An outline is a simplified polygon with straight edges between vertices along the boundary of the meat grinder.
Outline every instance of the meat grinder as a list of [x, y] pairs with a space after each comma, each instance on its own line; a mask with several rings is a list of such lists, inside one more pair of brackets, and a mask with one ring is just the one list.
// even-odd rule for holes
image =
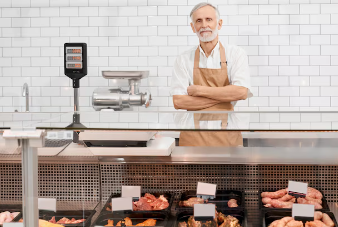
[[98, 88], [93, 92], [92, 101], [93, 108], [97, 111], [104, 109], [111, 109], [116, 111], [120, 111], [125, 108], [129, 108], [133, 106], [142, 106], [149, 107], [151, 102], [151, 95], [149, 91], [142, 93], [139, 92], [139, 87], [141, 79], [147, 78], [149, 74], [149, 71], [102, 71], [102, 76], [107, 79], [127, 79], [129, 83], [129, 90], [118, 87], [116, 88]]

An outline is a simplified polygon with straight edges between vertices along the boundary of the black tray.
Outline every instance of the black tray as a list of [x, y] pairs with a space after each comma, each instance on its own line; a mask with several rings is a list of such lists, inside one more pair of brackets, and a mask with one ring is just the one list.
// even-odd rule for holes
[[[7, 211], [12, 213], [15, 212], [19, 212], [19, 214], [11, 221], [14, 222], [18, 222], [22, 216], [22, 205], [6, 204], [1, 204], [0, 207], [0, 213], [5, 212]], [[1, 223], [0, 226], [2, 226]]]
[[[292, 216], [292, 212], [290, 211], [276, 211], [278, 210], [270, 211], [265, 210], [263, 211], [262, 212], [262, 226], [264, 227], [268, 227], [273, 221], [278, 220], [284, 217], [289, 216], [291, 217]], [[329, 216], [333, 221], [335, 225], [335, 227], [338, 227], [337, 222], [335, 218], [333, 213], [326, 211], [322, 212], [325, 213], [329, 215]]]
[[[81, 223], [71, 224], [62, 224], [63, 226], [76, 227], [88, 227], [91, 225], [91, 221], [93, 216], [96, 212], [95, 210], [85, 210], [83, 211], [79, 210], [59, 211], [55, 212], [51, 211], [40, 210], [39, 213], [39, 219], [45, 220], [47, 221], [51, 220], [54, 215], [55, 217], [56, 222], [57, 221], [64, 217], [68, 218], [69, 219], [75, 218], [76, 220], [81, 219], [86, 219], [85, 221]], [[22, 218], [22, 213], [20, 213], [20, 214], [18, 220]]]
[[[280, 211], [287, 210], [292, 210], [288, 208], [271, 208], [265, 207], [263, 203], [262, 204], [262, 199], [261, 194], [263, 191], [259, 191], [259, 209], [262, 210], [282, 210]], [[318, 211], [330, 211], [326, 198], [323, 193], [323, 192], [319, 190], [323, 195], [322, 204], [321, 204], [323, 208], [321, 209], [315, 209]], [[279, 190], [281, 189], [272, 189], [268, 190], [266, 190], [263, 192], [274, 192]]]
[[39, 215], [40, 219], [42, 219], [48, 221], [54, 216], [55, 216], [55, 220], [57, 221], [64, 217], [65, 217], [69, 219], [75, 218], [76, 220], [81, 219], [86, 219], [84, 222], [75, 224], [63, 224], [64, 226], [75, 227], [89, 227], [91, 224], [91, 220], [96, 211], [94, 210], [74, 211], [70, 210], [68, 211], [59, 211], [55, 212], [49, 211], [39, 211]]
[[160, 212], [146, 213], [133, 212], [129, 213], [116, 213], [108, 212], [110, 213], [106, 213], [100, 214], [100, 215], [96, 220], [93, 226], [105, 226], [108, 222], [108, 220], [114, 220], [114, 227], [120, 221], [125, 218], [128, 217], [132, 220], [133, 224], [134, 225], [138, 224], [147, 220], [148, 219], [153, 219], [157, 220], [156, 225], [156, 226], [160, 226], [164, 227], [168, 225], [168, 219], [167, 214], [163, 212], [161, 214]]
[[[239, 191], [231, 190], [217, 190], [216, 193], [216, 197], [213, 199], [209, 199], [208, 202], [216, 205], [216, 207], [223, 209], [243, 209], [245, 204], [245, 199], [243, 195], [243, 192]], [[193, 191], [187, 191], [183, 192], [181, 196], [180, 201], [184, 201], [190, 199], [188, 198], [196, 197], [196, 191], [192, 190]], [[237, 201], [238, 207], [234, 208], [229, 208], [227, 204], [230, 199], [236, 199]], [[180, 207], [178, 203], [176, 208], [180, 211], [188, 211], [193, 210], [193, 207]]]
[[[247, 225], [247, 215], [244, 209], [243, 210], [233, 209], [224, 209], [226, 210], [221, 209], [217, 209], [218, 212], [222, 212], [225, 215], [230, 215], [238, 219], [242, 227], [246, 227]], [[184, 212], [179, 212], [177, 215], [175, 225], [174, 223], [173, 227], [177, 227], [179, 223], [179, 222], [188, 221], [189, 217], [193, 215], [193, 212], [189, 211], [182, 211]]]
[[[149, 213], [160, 212], [170, 212], [171, 207], [173, 202], [174, 197], [172, 194], [168, 193], [149, 193], [155, 196], [157, 198], [161, 195], [163, 195], [168, 201], [169, 205], [166, 209], [162, 210], [158, 210], [142, 211], [132, 211], [135, 212], [144, 213], [151, 212]], [[116, 198], [121, 197], [121, 194], [119, 193], [117, 194], [112, 194], [107, 201], [103, 208], [101, 212], [102, 213], [106, 211], [110, 212], [112, 212], [105, 209], [109, 207], [111, 210], [111, 206], [110, 204], [112, 200], [112, 198]], [[141, 196], [142, 197], [147, 193], [142, 193]], [[124, 213], [126, 212], [121, 212]], [[115, 212], [116, 214], [116, 211]]]

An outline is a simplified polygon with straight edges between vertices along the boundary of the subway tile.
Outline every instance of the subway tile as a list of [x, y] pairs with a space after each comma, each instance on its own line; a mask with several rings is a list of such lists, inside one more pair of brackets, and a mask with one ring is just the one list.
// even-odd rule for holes
[[187, 16], [168, 16], [168, 25], [188, 25], [187, 20]]
[[20, 8], [2, 8], [2, 17], [9, 17], [11, 18], [16, 17], [20, 17], [21, 15], [21, 13]]
[[137, 7], [118, 7], [118, 15], [121, 16], [137, 16], [138, 11]]
[[105, 27], [108, 26], [108, 17], [104, 17], [100, 16], [102, 17], [89, 17], [89, 26]]
[[158, 15], [171, 15], [173, 16], [178, 15], [178, 11], [177, 6], [158, 6]]
[[50, 7], [46, 8], [40, 8], [40, 11], [41, 17], [58, 17], [60, 14], [60, 9], [57, 7]]
[[70, 21], [70, 26], [73, 27], [85, 27], [89, 25], [89, 21], [88, 17], [73, 17], [75, 18], [71, 18]]
[[21, 17], [31, 17], [29, 18], [35, 17], [39, 17], [40, 15], [40, 9], [38, 8], [22, 8], [21, 11]]
[[299, 91], [299, 87], [279, 87], [279, 96], [291, 96], [289, 97], [299, 96], [300, 92]]

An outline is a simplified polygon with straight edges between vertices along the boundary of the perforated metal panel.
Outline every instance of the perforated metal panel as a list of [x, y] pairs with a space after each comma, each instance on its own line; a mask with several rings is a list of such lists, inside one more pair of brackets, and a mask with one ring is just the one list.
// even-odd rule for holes
[[0, 200], [17, 201], [21, 201], [22, 195], [22, 175], [21, 164], [9, 164], [3, 163], [5, 164], [0, 164]]
[[145, 191], [176, 192], [178, 197], [179, 193], [183, 191], [196, 189], [196, 183], [199, 181], [218, 184], [218, 189], [229, 189], [240, 190], [245, 192], [246, 207], [248, 211], [248, 222], [249, 226], [260, 226], [258, 199], [258, 191], [274, 188], [278, 189], [287, 187], [288, 180], [293, 180], [307, 182], [311, 186], [323, 191], [327, 198], [328, 202], [338, 202], [337, 191], [338, 177], [337, 175], [338, 171], [337, 166], [306, 166], [274, 165], [157, 165], [125, 164], [120, 164], [116, 165], [101, 165], [102, 187], [102, 196], [105, 201], [113, 193], [120, 192], [121, 185], [141, 185]]
[[[338, 202], [338, 195], [337, 191], [338, 183], [338, 166], [279, 165], [241, 165], [189, 164], [185, 165], [181, 164], [101, 164], [39, 164], [39, 196], [56, 198], [60, 201], [74, 201], [82, 206], [84, 201], [89, 202], [89, 208], [100, 200], [100, 188], [102, 195], [102, 201], [105, 202], [112, 193], [120, 192], [122, 185], [140, 185], [145, 190], [149, 192], [175, 192], [177, 199], [182, 191], [195, 189], [198, 181], [213, 183], [217, 184], [219, 189], [230, 189], [245, 191], [246, 206], [248, 213], [248, 222], [249, 226], [260, 226], [258, 203], [258, 191], [274, 188], [278, 189], [286, 187], [289, 180], [294, 180], [306, 182], [311, 186], [323, 191], [329, 203], [330, 202]], [[21, 164], [0, 164], [0, 190], [1, 200], [21, 200]]]
[[[40, 164], [38, 172], [39, 176], [39, 197], [52, 198], [56, 198], [60, 201], [99, 201], [100, 197], [100, 183], [99, 166], [95, 164]], [[0, 200], [14, 200], [18, 201], [22, 200], [22, 185], [21, 164], [16, 164], [11, 163], [7, 164], [0, 164], [1, 183], [0, 188], [1, 197]]]

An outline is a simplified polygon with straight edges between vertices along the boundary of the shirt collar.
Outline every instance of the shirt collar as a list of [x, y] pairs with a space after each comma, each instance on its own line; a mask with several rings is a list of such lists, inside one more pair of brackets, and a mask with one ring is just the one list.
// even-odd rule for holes
[[[215, 51], [219, 51], [219, 40], [216, 45], [212, 51], [210, 55], [211, 56], [213, 57]], [[206, 58], [206, 56], [203, 49], [202, 48], [200, 44], [199, 47], [200, 51]]]

